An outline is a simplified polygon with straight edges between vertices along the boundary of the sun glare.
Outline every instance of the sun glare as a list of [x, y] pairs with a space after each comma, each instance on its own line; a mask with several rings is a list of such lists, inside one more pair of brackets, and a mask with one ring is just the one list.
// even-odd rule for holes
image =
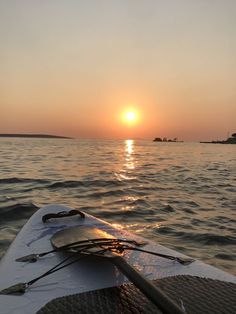
[[134, 112], [127, 112], [126, 115], [126, 119], [129, 121], [134, 121], [136, 117], [136, 116]]
[[138, 117], [137, 112], [133, 110], [128, 110], [130, 111], [126, 111], [123, 115], [123, 119], [124, 123], [131, 125], [132, 125], [136, 123], [137, 123]]

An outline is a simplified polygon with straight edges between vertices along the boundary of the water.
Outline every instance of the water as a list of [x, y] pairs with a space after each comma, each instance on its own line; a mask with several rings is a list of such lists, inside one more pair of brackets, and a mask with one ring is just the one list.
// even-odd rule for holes
[[0, 141], [0, 254], [3, 255], [9, 245], [28, 218], [41, 206], [51, 203], [58, 203], [78, 208], [118, 225], [125, 229], [152, 239], [164, 245], [211, 264], [232, 273], [236, 274], [236, 223], [236, 145], [218, 145], [191, 143], [157, 143], [146, 141], [70, 140], [46, 139], [2, 139]]

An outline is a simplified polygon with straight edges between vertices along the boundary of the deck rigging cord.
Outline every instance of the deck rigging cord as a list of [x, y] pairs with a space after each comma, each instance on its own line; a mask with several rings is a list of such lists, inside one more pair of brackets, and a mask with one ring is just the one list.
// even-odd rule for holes
[[[41, 257], [43, 257], [49, 254], [61, 251], [73, 251], [78, 249], [89, 248], [95, 247], [99, 245], [114, 245], [109, 247], [110, 249], [114, 249], [115, 245], [118, 250], [119, 247], [119, 251], [131, 250], [143, 252], [149, 254], [168, 259], [175, 261], [183, 265], [188, 265], [194, 261], [193, 259], [174, 256], [151, 251], [138, 248], [147, 244], [144, 242], [138, 242], [134, 240], [120, 239], [116, 238], [112, 239], [102, 238], [96, 238], [98, 239], [93, 239], [80, 241], [76, 241], [72, 243], [62, 246], [59, 248], [55, 248], [51, 250], [45, 252], [37, 253], [30, 254], [16, 259], [17, 262], [35, 262]], [[136, 245], [134, 246], [129, 246], [121, 243], [126, 243]]]
[[[5, 295], [9, 294], [14, 295], [19, 295], [24, 294], [29, 287], [41, 279], [54, 273], [77, 262], [89, 256], [85, 256], [87, 255], [77, 257], [77, 258], [65, 264], [67, 261], [77, 256], [80, 252], [79, 251], [75, 253], [74, 253], [63, 260], [39, 276], [27, 282], [23, 283], [18, 283], [0, 291], [0, 294], [5, 294]], [[100, 254], [105, 250], [100, 250], [99, 253]]]
[[[16, 259], [17, 262], [35, 262], [40, 258], [52, 253], [59, 252], [69, 253], [70, 255], [48, 270], [39, 276], [27, 282], [21, 282], [0, 291], [0, 294], [16, 295], [23, 294], [35, 283], [41, 279], [44, 278], [89, 256], [95, 256], [107, 259], [121, 271], [146, 297], [166, 314], [184, 314], [183, 310], [164, 293], [149, 280], [145, 278], [142, 274], [126, 262], [122, 256], [126, 250], [138, 251], [176, 261], [183, 265], [187, 265], [195, 261], [188, 258], [176, 257], [142, 249], [140, 247], [148, 243], [125, 239], [118, 239], [98, 228], [85, 226], [81, 226], [82, 230], [77, 227], [79, 226], [60, 230], [54, 234], [51, 240], [54, 249], [44, 252], [24, 256]], [[84, 218], [84, 214], [76, 210], [69, 212], [60, 212], [56, 214], [50, 214], [44, 215], [42, 219], [44, 223], [49, 219], [54, 218], [58, 218], [72, 216], [79, 214], [81, 218]]]
[[[44, 273], [37, 277], [27, 282], [19, 283], [2, 290], [0, 294], [11, 295], [21, 295], [25, 293], [33, 284], [46, 277], [58, 271], [75, 263], [92, 255], [101, 256], [107, 251], [114, 252], [118, 254], [122, 254], [126, 250], [135, 250], [136, 248], [131, 246], [123, 245], [116, 241], [104, 241], [104, 239], [96, 239], [95, 243], [90, 243], [94, 241], [89, 240], [87, 245], [83, 243], [78, 250], [78, 242], [76, 247], [74, 243], [67, 245], [66, 252], [71, 252], [71, 255], [67, 257]], [[150, 294], [150, 296], [146, 295], [156, 306], [160, 306], [164, 312], [168, 314], [171, 313], [182, 314], [184, 313], [181, 308], [177, 305], [170, 299], [166, 295], [161, 292], [158, 300]], [[122, 264], [120, 264], [120, 260], [118, 258], [118, 263], [114, 262], [114, 265], [119, 266], [119, 269], [122, 269]], [[51, 251], [45, 252], [40, 254], [45, 256], [47, 254], [52, 253], [52, 249]], [[99, 249], [91, 253], [90, 249], [95, 247]], [[151, 252], [139, 249], [143, 252], [152, 254], [156, 252]], [[133, 242], [128, 240], [123, 242]], [[86, 254], [81, 256], [81, 253]], [[171, 311], [174, 309], [174, 312]]]
[[[16, 261], [21, 262], [36, 262], [38, 258], [42, 257], [55, 252], [62, 251], [70, 253], [70, 255], [54, 266], [42, 274], [38, 276], [27, 282], [19, 283], [2, 290], [0, 294], [21, 295], [25, 293], [31, 286], [40, 280], [58, 271], [92, 255], [101, 256], [108, 251], [115, 253], [120, 254], [127, 250], [134, 250], [170, 259], [178, 262], [184, 265], [190, 264], [194, 260], [188, 259], [181, 259], [177, 257], [162, 254], [151, 251], [146, 250], [139, 248], [141, 245], [142, 246], [146, 243], [138, 243], [137, 241], [124, 239], [116, 239], [99, 238], [87, 240], [77, 241], [66, 245], [49, 251], [36, 254], [28, 255], [17, 259]], [[97, 248], [97, 250], [93, 252], [89, 251], [92, 248]], [[137, 247], [129, 245], [131, 244], [136, 245]], [[81, 253], [86, 254], [81, 256]]]

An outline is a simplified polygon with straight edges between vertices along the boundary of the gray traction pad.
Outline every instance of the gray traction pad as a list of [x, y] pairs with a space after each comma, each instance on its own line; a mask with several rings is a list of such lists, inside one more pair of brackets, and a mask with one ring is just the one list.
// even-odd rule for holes
[[[232, 314], [236, 314], [236, 284], [216, 280], [184, 275], [169, 277], [152, 281], [157, 286], [181, 307], [184, 308], [187, 314]], [[163, 313], [158, 309], [132, 284], [125, 284], [119, 287], [115, 287], [98, 290], [57, 298], [51, 301], [38, 311], [37, 314], [69, 314], [82, 313], [93, 314], [102, 313], [106, 314], [110, 313], [115, 314], [125, 313], [129, 314], [144, 313]]]

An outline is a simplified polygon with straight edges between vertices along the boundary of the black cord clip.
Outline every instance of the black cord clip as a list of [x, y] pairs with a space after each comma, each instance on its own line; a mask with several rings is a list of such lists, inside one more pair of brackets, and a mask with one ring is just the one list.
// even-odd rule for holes
[[26, 283], [18, 283], [0, 291], [0, 294], [5, 295], [20, 295], [24, 294], [28, 286], [28, 284]]

